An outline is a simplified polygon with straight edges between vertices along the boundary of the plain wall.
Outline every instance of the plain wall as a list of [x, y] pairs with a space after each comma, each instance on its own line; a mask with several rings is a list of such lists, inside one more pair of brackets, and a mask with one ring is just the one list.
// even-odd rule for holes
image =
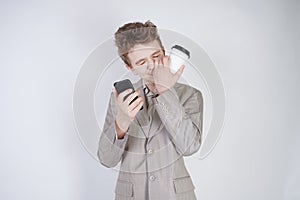
[[145, 2], [135, 0], [127, 1], [18, 1], [0, 1], [0, 93], [0, 135], [0, 199], [12, 200], [23, 199], [57, 199], [80, 200], [113, 199], [113, 194], [117, 172], [102, 166], [88, 154], [78, 137], [73, 123], [72, 100], [74, 84], [82, 63], [95, 46], [113, 35], [116, 29], [126, 22], [151, 20], [161, 28], [174, 30], [186, 35], [202, 46], [216, 65], [223, 80], [226, 94], [226, 118], [222, 136], [212, 153], [203, 160], [192, 157], [187, 158], [186, 162], [195, 184], [198, 199], [212, 200], [227, 199], [295, 200], [300, 198], [300, 159], [299, 113], [300, 91], [299, 81], [300, 69], [300, 2], [296, 0], [254, 1], [163, 1], [156, 0]]

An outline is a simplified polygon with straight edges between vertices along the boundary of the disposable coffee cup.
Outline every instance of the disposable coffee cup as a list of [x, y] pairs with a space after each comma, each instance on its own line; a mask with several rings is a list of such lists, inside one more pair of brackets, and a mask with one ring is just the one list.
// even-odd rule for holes
[[170, 70], [172, 73], [176, 73], [178, 70], [185, 62], [187, 60], [190, 58], [190, 52], [186, 49], [179, 45], [175, 45], [171, 48], [170, 57]]

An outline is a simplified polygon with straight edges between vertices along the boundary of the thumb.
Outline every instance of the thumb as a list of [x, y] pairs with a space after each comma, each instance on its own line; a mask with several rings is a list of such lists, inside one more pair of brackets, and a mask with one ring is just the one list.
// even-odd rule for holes
[[112, 91], [114, 95], [114, 96], [116, 100], [118, 95], [117, 92], [115, 88], [112, 88]]
[[180, 77], [184, 70], [185, 66], [186, 65], [182, 65], [175, 74], [177, 77]]

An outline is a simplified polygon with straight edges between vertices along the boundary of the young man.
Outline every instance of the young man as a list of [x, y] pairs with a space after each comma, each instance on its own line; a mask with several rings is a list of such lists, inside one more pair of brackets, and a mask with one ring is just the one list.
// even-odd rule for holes
[[[98, 156], [101, 163], [107, 167], [114, 167], [121, 161], [120, 170], [115, 190], [115, 199], [122, 200], [174, 200], [179, 199], [192, 200], [196, 199], [192, 180], [185, 166], [183, 156], [188, 156], [198, 151], [201, 143], [203, 103], [202, 94], [194, 88], [177, 82], [184, 69], [184, 65], [174, 74], [170, 72], [169, 66], [170, 60], [166, 55], [155, 25], [149, 21], [142, 23], [138, 22], [125, 24], [115, 34], [115, 41], [118, 51], [128, 70], [142, 78], [134, 85], [136, 90], [132, 95], [130, 89], [118, 94], [114, 88], [111, 95], [104, 126], [99, 143]], [[139, 97], [131, 104], [129, 103], [137, 96]], [[128, 98], [124, 101], [124, 97], [129, 94]]]

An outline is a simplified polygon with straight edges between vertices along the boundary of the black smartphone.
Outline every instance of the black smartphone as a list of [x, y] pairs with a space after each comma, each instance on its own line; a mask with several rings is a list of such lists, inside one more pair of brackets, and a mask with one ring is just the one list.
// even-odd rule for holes
[[[126, 80], [119, 81], [114, 83], [114, 87], [116, 88], [118, 94], [119, 94], [128, 89], [133, 89], [133, 91], [127, 95], [125, 96], [123, 100], [125, 101], [128, 96], [133, 93], [135, 92], [134, 86], [133, 85], [129, 79], [124, 79]], [[128, 104], [130, 105], [139, 97], [137, 96]], [[140, 110], [144, 109], [143, 108], [143, 106], [142, 106]]]

